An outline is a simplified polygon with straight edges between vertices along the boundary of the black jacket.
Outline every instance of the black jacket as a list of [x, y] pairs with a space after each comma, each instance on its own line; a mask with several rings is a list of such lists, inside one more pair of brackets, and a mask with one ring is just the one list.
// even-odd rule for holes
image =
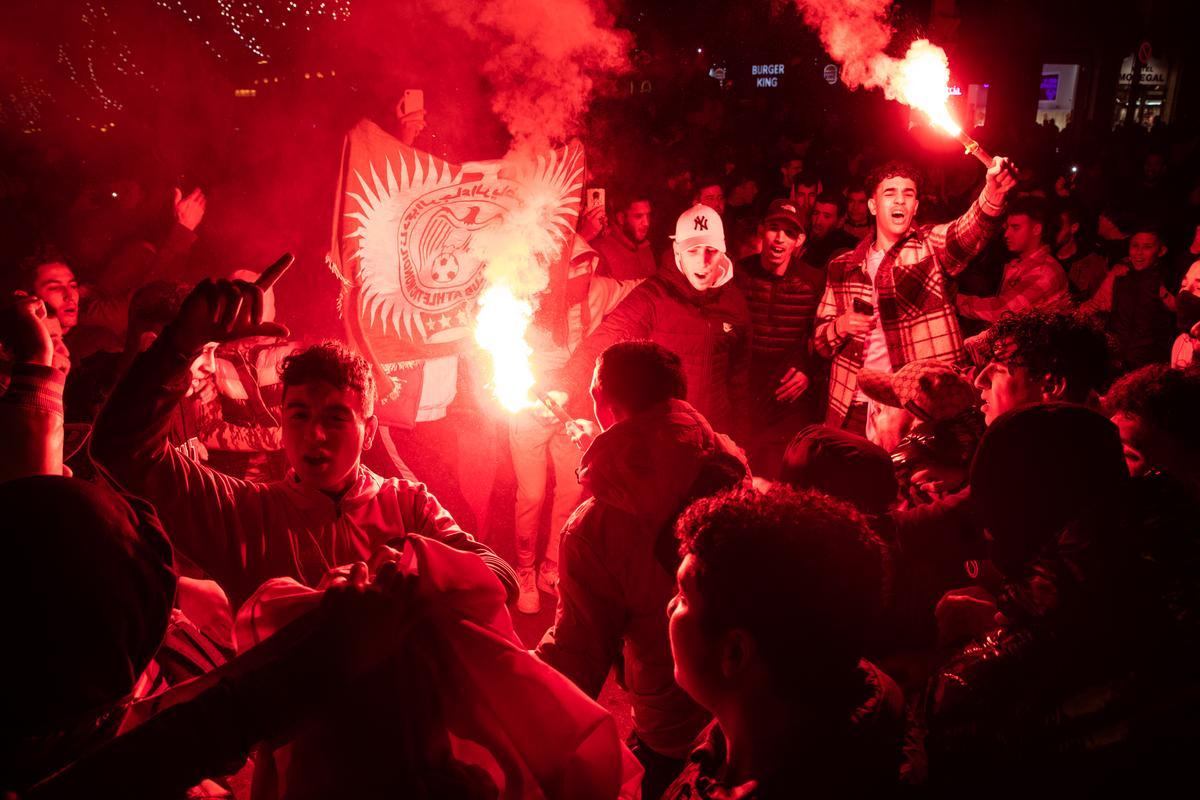
[[936, 794], [960, 794], [963, 785], [978, 786], [986, 775], [983, 796], [1011, 795], [1012, 790], [1036, 785], [1046, 797], [1065, 791], [1074, 796], [1161, 795], [1184, 780], [1199, 740], [1194, 723], [1200, 710], [1200, 684], [1194, 668], [1198, 647], [1195, 578], [1200, 530], [1200, 507], [1184, 493], [1142, 482], [1132, 487], [1124, 513], [1100, 528], [1070, 525], [1046, 545], [1020, 577], [1007, 581], [997, 600], [1006, 624], [953, 655], [934, 675], [927, 703], [929, 775]]
[[570, 394], [573, 409], [580, 413], [587, 408], [588, 389], [596, 358], [610, 345], [623, 341], [648, 339], [674, 352], [682, 359], [688, 387], [688, 402], [707, 419], [715, 430], [738, 436], [734, 429], [735, 409], [745, 407], [748, 394], [748, 376], [751, 333], [750, 318], [745, 299], [734, 282], [703, 292], [695, 290], [677, 269], [663, 270], [638, 286], [577, 348], [556, 382]]

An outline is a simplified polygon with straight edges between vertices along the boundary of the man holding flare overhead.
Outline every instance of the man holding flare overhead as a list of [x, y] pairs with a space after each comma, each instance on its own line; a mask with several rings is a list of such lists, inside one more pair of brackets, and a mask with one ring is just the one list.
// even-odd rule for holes
[[869, 429], [869, 403], [858, 387], [857, 376], [862, 366], [888, 374], [917, 359], [934, 358], [961, 365], [968, 361], [947, 278], [961, 272], [997, 229], [1008, 192], [1016, 184], [1007, 158], [993, 158], [981, 193], [962, 216], [946, 224], [917, 226], [914, 222], [918, 207], [920, 174], [910, 165], [893, 161], [875, 170], [867, 180], [868, 208], [874, 219], [874, 231], [855, 248], [830, 260], [825, 291], [817, 311], [814, 344], [817, 352], [833, 360], [826, 423], [864, 433]]

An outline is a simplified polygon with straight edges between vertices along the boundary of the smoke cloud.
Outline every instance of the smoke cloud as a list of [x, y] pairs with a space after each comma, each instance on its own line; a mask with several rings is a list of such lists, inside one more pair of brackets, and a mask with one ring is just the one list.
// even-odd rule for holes
[[[894, 58], [885, 52], [895, 32], [886, 19], [893, 0], [793, 0], [807, 23], [816, 29], [824, 46], [831, 56], [842, 65], [842, 80], [851, 89], [865, 88], [882, 90], [887, 98], [918, 107], [928, 108], [927, 98], [910, 96], [914, 90], [914, 79], [931, 79], [944, 85], [949, 77], [946, 54], [943, 49], [924, 39], [913, 42], [904, 59]], [[930, 80], [920, 80], [927, 89]]]
[[[599, 19], [590, 0], [486, 0], [477, 4], [460, 0], [434, 0], [432, 7], [465, 36], [469, 43], [484, 53], [482, 72], [491, 89], [491, 108], [506, 126], [511, 137], [506, 169], [514, 177], [536, 173], [545, 165], [545, 150], [566, 142], [578, 129], [598, 81], [628, 67], [629, 34], [613, 29], [610, 19]], [[492, 355], [493, 365], [492, 389], [504, 406], [513, 412], [532, 403], [530, 391], [534, 383], [525, 333], [550, 281], [549, 263], [564, 243], [549, 230], [560, 200], [555, 194], [527, 184], [527, 192], [499, 224], [478, 233], [471, 245], [475, 255], [485, 263], [487, 286], [480, 298], [476, 326], [476, 341]]]
[[512, 151], [526, 155], [562, 142], [575, 133], [591, 99], [597, 80], [628, 67], [629, 33], [614, 29], [609, 18], [600, 19], [589, 0], [487, 0], [481, 4], [456, 0], [435, 0], [435, 6], [450, 24], [461, 31], [472, 44], [486, 50], [483, 72], [493, 91], [491, 108], [504, 122], [512, 137]]

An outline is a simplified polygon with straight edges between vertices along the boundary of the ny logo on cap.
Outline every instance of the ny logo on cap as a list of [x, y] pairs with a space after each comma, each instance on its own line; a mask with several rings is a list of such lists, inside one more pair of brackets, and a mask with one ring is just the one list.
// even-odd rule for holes
[[708, 221], [706, 216], [699, 215], [694, 218], [694, 230], [708, 231]]

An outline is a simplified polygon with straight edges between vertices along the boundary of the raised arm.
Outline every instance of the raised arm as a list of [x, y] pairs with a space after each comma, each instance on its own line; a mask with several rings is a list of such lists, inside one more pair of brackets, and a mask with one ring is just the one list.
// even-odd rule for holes
[[248, 484], [217, 472], [179, 453], [167, 440], [171, 417], [190, 384], [190, 365], [208, 341], [227, 341], [249, 335], [287, 335], [282, 326], [261, 322], [261, 290], [250, 283], [206, 280], [197, 286], [184, 303], [179, 315], [153, 344], [135, 360], [99, 414], [92, 434], [90, 455], [102, 474], [122, 487], [154, 502], [175, 544], [221, 583], [236, 584], [246, 557], [244, 543], [249, 532], [244, 530], [234, 509], [254, 488]]
[[951, 275], [957, 274], [965, 268], [970, 260], [981, 252], [996, 229], [1006, 201], [1007, 194], [1016, 184], [1011, 163], [1003, 157], [995, 157], [987, 173], [984, 187], [979, 196], [962, 216], [947, 223], [933, 226], [928, 235], [928, 241], [944, 270]]
[[[0, 442], [4, 443], [0, 456], [0, 481], [35, 475], [63, 475], [63, 399], [66, 371], [55, 366], [55, 339], [46, 324], [47, 314], [43, 301], [21, 293], [13, 297], [0, 312], [0, 341], [14, 358], [7, 388], [0, 400]], [[64, 367], [67, 362], [64, 347], [58, 360]]]

